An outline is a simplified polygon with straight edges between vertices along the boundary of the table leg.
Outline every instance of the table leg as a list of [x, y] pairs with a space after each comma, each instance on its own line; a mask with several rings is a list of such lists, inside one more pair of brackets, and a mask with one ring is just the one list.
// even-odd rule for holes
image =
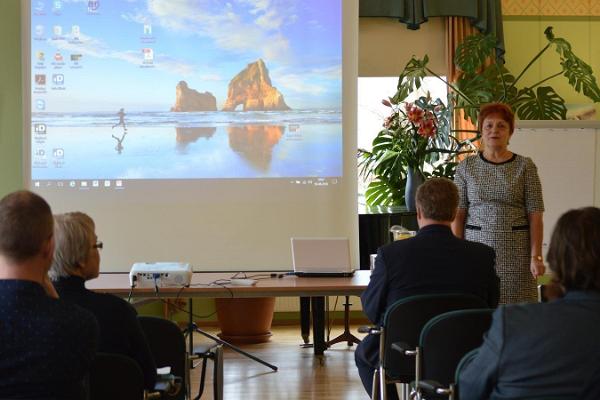
[[309, 344], [310, 332], [310, 297], [300, 297], [300, 314], [301, 334], [304, 345]]
[[325, 341], [325, 306], [324, 308], [325, 301], [324, 297], [311, 297], [311, 304], [313, 323], [313, 337], [314, 355], [323, 355], [324, 351], [327, 347]]

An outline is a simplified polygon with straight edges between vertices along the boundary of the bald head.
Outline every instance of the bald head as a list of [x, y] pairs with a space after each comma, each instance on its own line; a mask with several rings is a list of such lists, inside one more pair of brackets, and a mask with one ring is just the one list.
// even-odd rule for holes
[[45, 244], [52, 237], [53, 229], [53, 216], [49, 205], [43, 198], [29, 191], [17, 191], [6, 196], [0, 200], [0, 255], [13, 262], [18, 263], [32, 258], [39, 254]]

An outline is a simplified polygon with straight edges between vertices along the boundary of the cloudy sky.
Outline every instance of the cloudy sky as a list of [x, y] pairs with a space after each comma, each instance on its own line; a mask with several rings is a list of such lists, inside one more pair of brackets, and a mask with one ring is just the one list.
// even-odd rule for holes
[[[341, 108], [341, 0], [96, 0], [31, 0], [31, 22], [32, 84], [35, 89], [35, 74], [47, 75], [46, 93], [33, 94], [34, 100], [40, 98], [46, 101], [46, 111], [107, 111], [122, 107], [131, 110], [166, 111], [175, 101], [175, 85], [181, 80], [187, 81], [190, 87], [201, 92], [208, 91], [217, 97], [218, 108], [225, 102], [229, 80], [250, 63], [262, 58], [269, 69], [272, 83], [283, 95], [291, 108]], [[64, 82], [59, 90], [54, 90], [52, 81], [55, 74], [63, 75]], [[77, 69], [71, 59], [71, 54], [81, 54]], [[64, 65], [55, 64], [57, 53], [62, 56]], [[37, 59], [39, 51], [45, 53], [43, 62]]]

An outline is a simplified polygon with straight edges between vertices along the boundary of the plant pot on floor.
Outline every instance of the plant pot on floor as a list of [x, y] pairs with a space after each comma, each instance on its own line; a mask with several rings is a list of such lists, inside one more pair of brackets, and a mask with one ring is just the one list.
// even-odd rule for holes
[[265, 297], [263, 298], [216, 298], [215, 302], [219, 327], [222, 331], [217, 335], [225, 341], [236, 344], [244, 344], [263, 343], [269, 341], [272, 334], [270, 330], [272, 321], [275, 304], [275, 297]]

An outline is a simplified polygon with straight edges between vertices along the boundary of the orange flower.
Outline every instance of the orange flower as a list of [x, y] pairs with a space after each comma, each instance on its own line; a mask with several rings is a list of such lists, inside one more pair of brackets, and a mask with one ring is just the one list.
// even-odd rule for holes
[[420, 107], [416, 106], [411, 103], [407, 103], [406, 106], [406, 111], [408, 120], [412, 123], [419, 125], [424, 116], [424, 112]]
[[422, 136], [426, 138], [428, 137], [432, 137], [436, 136], [437, 128], [433, 119], [423, 119], [418, 129], [417, 133]]

